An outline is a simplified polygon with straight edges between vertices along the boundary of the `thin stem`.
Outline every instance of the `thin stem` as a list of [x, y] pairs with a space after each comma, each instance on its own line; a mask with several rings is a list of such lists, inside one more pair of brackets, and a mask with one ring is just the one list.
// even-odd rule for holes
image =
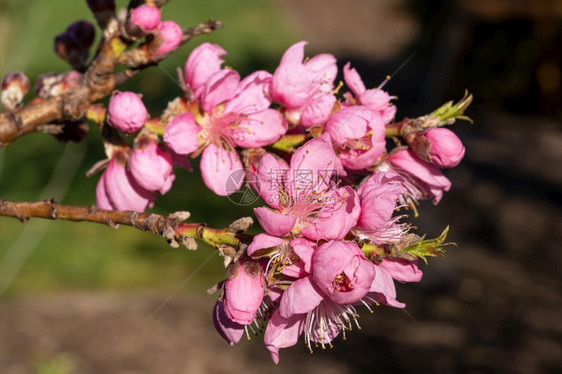
[[[99, 209], [93, 205], [89, 206], [72, 206], [58, 204], [52, 199], [35, 202], [14, 202], [3, 199], [0, 202], [0, 216], [4, 216], [16, 218], [25, 223], [31, 218], [40, 218], [56, 220], [63, 220], [77, 222], [91, 222], [103, 224], [115, 228], [120, 224], [130, 226], [143, 231], [149, 231], [166, 239], [172, 247], [178, 247], [180, 242], [189, 249], [196, 249], [197, 245], [194, 239], [199, 239], [220, 250], [225, 245], [238, 249], [242, 243], [248, 243], [252, 236], [240, 234], [251, 226], [252, 220], [247, 218], [236, 221], [227, 228], [220, 229], [208, 227], [201, 223], [191, 223], [181, 222], [189, 217], [189, 212], [176, 212], [167, 216], [156, 214], [127, 211], [116, 211]], [[244, 224], [240, 225], [241, 220]]]

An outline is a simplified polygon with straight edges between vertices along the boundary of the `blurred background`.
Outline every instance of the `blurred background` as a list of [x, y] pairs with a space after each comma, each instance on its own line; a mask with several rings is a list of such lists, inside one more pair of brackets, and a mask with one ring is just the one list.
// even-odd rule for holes
[[[25, 225], [11, 218], [0, 218], [0, 372], [5, 373], [218, 373], [229, 372], [360, 373], [413, 372], [466, 373], [545, 373], [562, 371], [562, 298], [561, 294], [562, 238], [562, 2], [557, 0], [459, 0], [455, 1], [373, 0], [268, 0], [172, 1], [163, 8], [163, 18], [172, 19], [185, 28], [213, 18], [224, 22], [224, 29], [193, 40], [160, 64], [134, 77], [121, 89], [141, 92], [151, 114], [156, 116], [179, 91], [175, 67], [182, 67], [190, 51], [204, 41], [219, 43], [228, 53], [225, 63], [245, 75], [259, 68], [273, 72], [285, 48], [300, 40], [308, 40], [307, 55], [333, 53], [341, 66], [350, 60], [370, 88], [378, 85], [390, 74], [392, 79], [384, 88], [397, 97], [398, 119], [428, 114], [446, 101], [461, 99], [466, 88], [476, 100], [466, 113], [475, 121], [453, 125], [468, 150], [461, 166], [445, 172], [454, 185], [437, 208], [427, 201], [420, 205], [420, 218], [410, 218], [418, 232], [435, 238], [447, 224], [451, 226], [449, 239], [459, 245], [449, 248], [445, 258], [431, 259], [420, 284], [398, 285], [398, 299], [408, 304], [405, 311], [380, 307], [371, 316], [366, 309], [361, 312], [362, 331], [352, 331], [345, 342], [338, 338], [330, 352], [317, 348], [312, 356], [303, 343], [281, 351], [281, 365], [273, 366], [260, 336], [231, 348], [215, 333], [210, 313], [217, 296], [205, 292], [224, 276], [221, 258], [203, 243], [195, 252], [169, 248], [163, 239], [125, 227], [117, 229], [91, 224], [32, 220]], [[85, 177], [85, 172], [104, 155], [97, 127], [91, 126], [86, 142], [66, 145], [45, 134], [29, 134], [0, 151], [0, 197], [20, 202], [52, 197], [63, 204], [92, 205], [98, 176]], [[84, 1], [0, 0], [0, 74], [24, 70], [33, 84], [38, 74], [67, 71], [68, 67], [53, 54], [52, 38], [77, 19], [93, 20]], [[251, 215], [251, 206], [241, 207], [211, 193], [203, 185], [199, 174], [177, 170], [172, 192], [158, 198], [154, 212], [192, 211], [192, 220], [221, 228], [240, 216]]]

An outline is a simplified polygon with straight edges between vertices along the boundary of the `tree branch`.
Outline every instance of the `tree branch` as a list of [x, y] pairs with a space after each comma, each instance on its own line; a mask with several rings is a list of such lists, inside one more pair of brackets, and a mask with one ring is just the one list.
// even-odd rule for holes
[[[121, 84], [126, 81], [140, 70], [157, 63], [167, 57], [167, 55], [149, 55], [147, 49], [138, 48], [125, 52], [127, 45], [120, 40], [119, 35], [114, 35], [103, 42], [100, 52], [92, 62], [80, 82], [76, 83], [61, 94], [41, 100], [36, 100], [12, 113], [0, 113], [0, 146], [6, 146], [22, 135], [37, 131], [37, 127], [43, 124], [57, 121], [68, 120], [77, 121], [84, 117], [90, 104], [108, 95]], [[201, 34], [208, 34], [222, 26], [221, 21], [209, 20], [209, 21], [188, 29], [184, 33], [182, 44]], [[130, 68], [121, 72], [114, 74], [115, 68], [120, 64], [126, 65]]]
[[103, 224], [115, 228], [120, 224], [130, 226], [143, 231], [149, 231], [165, 238], [172, 247], [177, 248], [181, 242], [186, 248], [193, 250], [198, 248], [194, 239], [200, 239], [218, 249], [222, 256], [234, 257], [243, 246], [251, 241], [252, 236], [241, 233], [251, 227], [253, 220], [248, 217], [240, 219], [232, 223], [229, 227], [221, 229], [208, 227], [201, 223], [187, 223], [183, 221], [189, 217], [189, 212], [176, 212], [166, 216], [157, 214], [143, 213], [131, 211], [115, 211], [99, 209], [95, 206], [71, 206], [57, 204], [53, 198], [37, 202], [12, 202], [1, 198], [0, 203], [0, 216], [18, 218], [23, 224], [31, 218], [40, 218], [56, 220], [63, 220], [77, 222], [91, 222]]

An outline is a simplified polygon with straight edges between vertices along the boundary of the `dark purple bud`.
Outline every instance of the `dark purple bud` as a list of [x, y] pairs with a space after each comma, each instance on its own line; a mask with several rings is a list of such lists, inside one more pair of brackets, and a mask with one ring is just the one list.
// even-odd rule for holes
[[93, 13], [108, 12], [114, 12], [115, 10], [115, 1], [113, 0], [86, 0], [87, 3], [89, 7]]
[[88, 21], [80, 20], [70, 25], [67, 29], [67, 33], [72, 34], [79, 43], [82, 48], [89, 48], [92, 44], [94, 40], [95, 36], [95, 29], [93, 25]]

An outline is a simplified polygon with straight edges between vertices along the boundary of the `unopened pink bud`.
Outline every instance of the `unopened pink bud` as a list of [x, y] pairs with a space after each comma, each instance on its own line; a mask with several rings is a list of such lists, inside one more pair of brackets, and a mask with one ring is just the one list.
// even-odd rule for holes
[[180, 26], [172, 21], [164, 21], [159, 23], [157, 27], [158, 35], [162, 42], [155, 54], [164, 54], [172, 51], [176, 49], [181, 43], [183, 36], [183, 32]]
[[23, 99], [29, 90], [29, 80], [26, 75], [20, 72], [15, 72], [7, 75], [3, 78], [2, 84], [1, 101], [6, 110], [10, 111], [15, 109], [23, 100]]
[[134, 26], [138, 26], [146, 31], [150, 31], [154, 29], [159, 25], [161, 18], [161, 13], [158, 8], [146, 5], [141, 5], [140, 7], [136, 8], [132, 11], [130, 24]]
[[138, 95], [132, 92], [127, 91], [116, 93], [110, 100], [108, 110], [108, 122], [114, 127], [127, 133], [135, 132], [141, 129], [148, 118], [148, 113], [142, 101]]
[[436, 165], [442, 168], [451, 168], [457, 166], [462, 159], [465, 153], [465, 148], [460, 140], [455, 133], [448, 129], [444, 128], [434, 128], [429, 130], [425, 133], [425, 137], [429, 141], [431, 145], [429, 150], [429, 154], [432, 162]]
[[249, 260], [238, 262], [231, 267], [225, 284], [224, 305], [226, 316], [236, 323], [246, 325], [251, 323], [256, 316], [258, 308], [261, 304], [264, 295], [263, 274], [261, 267], [257, 261]]
[[131, 173], [135, 180], [140, 186], [149, 191], [159, 191], [163, 194], [169, 191], [175, 177], [173, 172], [172, 161], [172, 157], [160, 149], [155, 141], [145, 137], [136, 145], [129, 159], [129, 166]]

